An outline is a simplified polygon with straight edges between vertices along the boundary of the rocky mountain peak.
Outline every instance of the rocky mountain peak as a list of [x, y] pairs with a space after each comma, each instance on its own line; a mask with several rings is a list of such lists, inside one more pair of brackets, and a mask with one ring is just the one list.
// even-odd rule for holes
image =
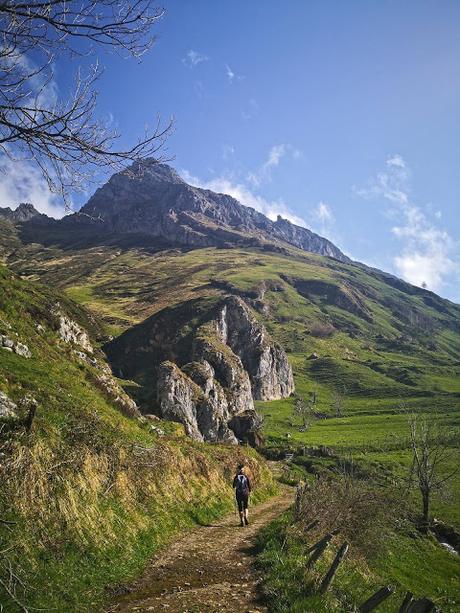
[[176, 171], [174, 168], [164, 163], [160, 163], [152, 158], [148, 158], [148, 159], [137, 162], [131, 166], [130, 170], [133, 180], [147, 180], [156, 181], [158, 184], [163, 182], [170, 183], [185, 184], [185, 182]]
[[34, 206], [30, 203], [20, 203], [16, 209], [12, 209], [9, 207], [4, 208], [0, 208], [0, 217], [3, 217], [15, 223], [20, 223], [28, 221], [36, 217], [43, 216], [40, 212], [36, 210]]
[[332, 257], [342, 261], [350, 260], [331, 242], [305, 228], [298, 226], [280, 217], [274, 222], [261, 213], [228, 195], [192, 186], [183, 180], [173, 168], [151, 159], [133, 164], [128, 170], [116, 174], [92, 196], [82, 210], [84, 216], [70, 216], [64, 223], [80, 222], [91, 219], [100, 224], [104, 224], [104, 229], [119, 234], [136, 234], [154, 237], [175, 245], [200, 248], [212, 246], [225, 247], [240, 245], [277, 249], [290, 246]]

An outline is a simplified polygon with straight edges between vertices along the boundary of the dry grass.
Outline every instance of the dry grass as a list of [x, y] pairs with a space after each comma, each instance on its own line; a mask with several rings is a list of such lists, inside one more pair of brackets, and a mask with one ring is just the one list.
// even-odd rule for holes
[[[170, 534], [174, 520], [168, 517], [178, 513], [187, 516], [187, 508], [210, 508], [217, 503], [224, 506], [231, 501], [231, 478], [237, 462], [246, 462], [257, 485], [270, 488], [270, 477], [252, 451], [239, 448], [198, 445], [183, 439], [159, 439], [148, 444], [118, 442], [96, 448], [84, 441], [51, 441], [15, 432], [2, 446], [3, 459], [0, 469], [4, 509], [0, 514], [3, 520], [15, 522], [0, 526], [9, 546], [0, 548], [0, 577], [3, 588], [18, 607], [28, 610], [24, 602], [35, 602], [33, 594], [34, 574], [42, 572], [41, 552], [60, 557], [65, 566], [66, 549], [70, 546], [85, 555], [86, 550], [103, 552], [120, 546], [122, 537], [125, 556], [136, 555], [135, 548], [140, 535], [152, 529], [161, 532], [164, 521]], [[63, 590], [63, 585], [49, 585], [49, 589]], [[185, 520], [179, 516], [178, 525]]]

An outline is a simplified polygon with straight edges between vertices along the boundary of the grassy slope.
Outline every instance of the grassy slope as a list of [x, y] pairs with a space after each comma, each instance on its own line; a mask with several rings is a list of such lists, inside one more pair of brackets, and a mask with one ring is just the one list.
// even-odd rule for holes
[[[138, 250], [125, 251], [112, 247], [91, 249], [83, 253], [28, 246], [28, 261], [12, 260], [13, 268], [48, 281], [57, 281], [69, 295], [103, 317], [114, 335], [162, 309], [192, 299], [217, 295], [226, 287], [254, 297], [263, 282], [268, 287], [263, 299], [268, 309], [257, 314], [272, 334], [287, 350], [294, 369], [297, 392], [307, 397], [313, 389], [317, 392], [319, 411], [332, 417], [314, 421], [307, 432], [299, 432], [300, 421], [293, 414], [293, 398], [258, 405], [264, 416], [268, 446], [281, 447], [328, 445], [339, 455], [349, 455], [366, 466], [372, 464], [388, 475], [402, 474], [408, 469], [407, 424], [404, 410], [427, 412], [452, 428], [458, 429], [460, 422], [460, 362], [459, 307], [425, 292], [389, 281], [377, 273], [294, 250], [287, 255], [247, 250], [202, 249], [188, 252], [166, 251], [154, 254]], [[337, 288], [358, 301], [367, 317], [332, 303], [323, 294], [303, 292], [297, 281], [321, 281]], [[420, 556], [413, 548], [404, 546], [406, 562], [390, 561], [387, 571], [401, 577], [404, 585], [420, 586], [413, 571]], [[435, 500], [433, 512], [459, 528], [458, 501], [460, 497], [460, 479], [451, 482], [452, 496], [450, 500]], [[434, 546], [423, 552], [427, 564], [438, 567], [448, 554]], [[319, 338], [310, 333], [318, 321], [331, 323], [337, 331], [328, 338]], [[334, 418], [334, 391], [344, 394], [343, 417]], [[318, 360], [307, 360], [314, 351], [320, 356]], [[61, 257], [66, 257], [66, 268], [62, 268]]]
[[[104, 587], [127, 580], [139, 572], [154, 549], [166, 541], [176, 530], [198, 523], [207, 522], [232, 508], [232, 492], [229, 483], [236, 462], [246, 457], [259, 483], [258, 497], [262, 499], [274, 489], [271, 476], [252, 450], [194, 443], [182, 435], [181, 429], [170, 423], [155, 422], [166, 434], [155, 434], [148, 424], [123, 416], [94, 382], [97, 371], [92, 366], [77, 360], [71, 346], [58, 339], [51, 312], [58, 299], [64, 311], [96, 334], [101, 332], [81, 308], [50, 290], [16, 278], [0, 265], [0, 330], [28, 345], [32, 353], [30, 360], [0, 349], [0, 389], [18, 404], [29, 393], [38, 401], [38, 409], [31, 432], [27, 433], [20, 422], [2, 424], [0, 434], [1, 459], [0, 470], [0, 518], [11, 523], [0, 522], [0, 602], [2, 611], [20, 611], [21, 605], [65, 611], [95, 611], [105, 598]], [[44, 332], [38, 332], [36, 324], [44, 326]]]
[[329, 551], [319, 560], [313, 571], [306, 571], [307, 549], [312, 542], [305, 542], [286, 531], [290, 524], [290, 514], [286, 514], [267, 527], [259, 537], [259, 562], [266, 572], [263, 589], [268, 599], [270, 610], [277, 613], [302, 613], [308, 611], [320, 613], [355, 610], [380, 588], [386, 585], [393, 585], [396, 589], [394, 594], [377, 609], [383, 613], [392, 613], [398, 610], [407, 591], [411, 591], [418, 597], [427, 595], [439, 605], [444, 613], [456, 613], [460, 599], [460, 566], [456, 557], [443, 551], [434, 540], [418, 537], [412, 533], [401, 532], [387, 540], [385, 549], [369, 564], [361, 558], [353, 555], [353, 547], [337, 573], [332, 588], [325, 597], [314, 592], [330, 566], [341, 541], [338, 537]]

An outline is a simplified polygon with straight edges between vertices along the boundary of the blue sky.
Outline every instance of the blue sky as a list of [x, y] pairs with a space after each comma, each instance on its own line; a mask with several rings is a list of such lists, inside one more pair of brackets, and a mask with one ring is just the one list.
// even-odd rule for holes
[[[279, 213], [332, 239], [350, 256], [388, 271], [460, 302], [460, 118], [460, 1], [295, 0], [285, 1], [263, 0], [222, 2], [169, 0], [163, 3], [167, 13], [157, 28], [157, 43], [140, 64], [114, 56], [100, 58], [106, 70], [100, 82], [99, 113], [116, 124], [128, 144], [160, 113], [165, 121], [173, 114], [176, 123], [165, 153], [174, 158], [171, 163], [191, 182], [229, 193], [272, 216]], [[72, 65], [61, 65], [58, 71], [63, 82]], [[46, 196], [38, 198], [44, 210], [54, 203]], [[11, 193], [5, 188], [0, 192], [3, 202]], [[75, 196], [76, 207], [82, 202], [82, 196]]]

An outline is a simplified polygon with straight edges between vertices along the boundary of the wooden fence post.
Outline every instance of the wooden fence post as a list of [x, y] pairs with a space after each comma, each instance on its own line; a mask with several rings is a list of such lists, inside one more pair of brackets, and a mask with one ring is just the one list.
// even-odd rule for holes
[[404, 599], [399, 610], [399, 613], [407, 613], [408, 610], [413, 601], [413, 596], [412, 592], [408, 591], [407, 591]]
[[319, 548], [323, 545], [325, 541], [330, 541], [332, 537], [338, 534], [340, 530], [338, 529], [334, 529], [313, 545], [307, 550], [307, 553], [310, 553]]
[[407, 609], [407, 613], [430, 613], [437, 610], [436, 605], [432, 601], [427, 598], [422, 598], [412, 602]]
[[333, 537], [332, 533], [328, 533], [322, 540], [318, 542], [313, 550], [313, 552], [309, 559], [307, 563], [307, 568], [312, 569], [314, 565], [321, 556], [325, 551], [329, 545]]
[[313, 520], [304, 530], [304, 532], [308, 532], [314, 528], [319, 524], [319, 520]]
[[376, 592], [367, 600], [359, 607], [359, 613], [368, 613], [372, 611], [376, 608], [394, 592], [395, 588], [392, 586], [385, 586]]
[[320, 593], [325, 593], [329, 588], [339, 567], [341, 563], [345, 557], [348, 551], [349, 547], [348, 543], [343, 543], [336, 556], [328, 572], [324, 578], [320, 586]]

